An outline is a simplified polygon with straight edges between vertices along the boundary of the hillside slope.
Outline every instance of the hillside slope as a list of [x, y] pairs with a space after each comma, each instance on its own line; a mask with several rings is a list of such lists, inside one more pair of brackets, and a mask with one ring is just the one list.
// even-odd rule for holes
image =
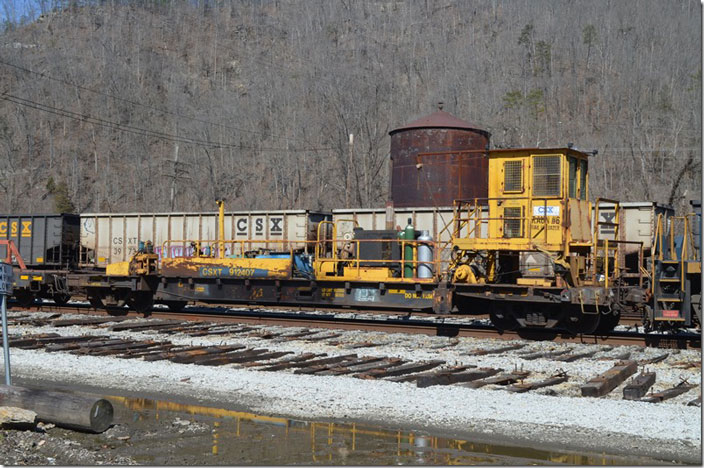
[[[699, 197], [701, 166], [701, 4], [693, 1], [581, 1], [523, 0], [403, 2], [397, 1], [266, 0], [167, 2], [90, 2], [47, 12], [35, 21], [7, 28], [0, 38], [0, 174], [0, 211], [53, 212], [55, 199], [77, 211], [213, 210], [215, 198], [226, 197], [228, 209], [329, 208], [344, 206], [347, 196], [353, 206], [384, 206], [388, 184], [389, 130], [435, 110], [437, 101], [444, 101], [446, 110], [492, 132], [492, 147], [565, 145], [571, 141], [579, 148], [600, 151], [592, 163], [591, 195], [629, 200], [654, 200], [681, 206], [687, 199]], [[353, 167], [348, 172], [349, 134], [354, 134]]]

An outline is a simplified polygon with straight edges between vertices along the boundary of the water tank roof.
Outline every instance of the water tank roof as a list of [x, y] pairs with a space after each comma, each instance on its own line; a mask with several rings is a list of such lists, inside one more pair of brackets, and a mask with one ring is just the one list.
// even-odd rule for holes
[[462, 120], [449, 113], [442, 110], [439, 110], [431, 114], [416, 120], [404, 126], [395, 129], [389, 132], [390, 135], [400, 131], [403, 131], [412, 129], [435, 128], [461, 129], [478, 131], [488, 133], [477, 126]]

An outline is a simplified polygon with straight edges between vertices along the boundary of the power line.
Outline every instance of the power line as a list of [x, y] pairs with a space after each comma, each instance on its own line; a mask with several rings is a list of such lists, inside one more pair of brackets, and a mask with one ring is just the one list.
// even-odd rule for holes
[[290, 152], [303, 152], [326, 151], [331, 150], [331, 148], [276, 148], [256, 147], [230, 143], [220, 143], [208, 140], [196, 139], [147, 129], [123, 124], [86, 114], [82, 114], [12, 95], [8, 93], [3, 93], [0, 97], [4, 100], [26, 107], [79, 121], [85, 122], [116, 130], [134, 134], [141, 136], [151, 137], [167, 141], [188, 144], [216, 149], [234, 148], [235, 149], [247, 149], [259, 151]]
[[192, 120], [198, 122], [242, 132], [263, 136], [268, 136], [277, 139], [285, 139], [293, 141], [303, 141], [295, 138], [273, 135], [269, 135], [256, 131], [244, 129], [210, 121], [191, 116], [181, 114], [152, 106], [135, 101], [99, 91], [68, 81], [48, 75], [45, 73], [36, 71], [14, 64], [0, 60], [0, 64], [17, 69], [24, 72], [37, 75], [45, 79], [51, 80], [69, 86], [124, 102], [156, 111], [164, 114]]

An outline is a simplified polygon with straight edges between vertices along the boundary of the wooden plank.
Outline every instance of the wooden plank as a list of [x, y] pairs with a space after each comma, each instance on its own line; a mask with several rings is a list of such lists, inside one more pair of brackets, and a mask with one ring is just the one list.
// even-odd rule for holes
[[639, 400], [644, 402], [657, 403], [669, 399], [673, 398], [690, 390], [696, 387], [696, 385], [691, 385], [686, 382], [682, 382], [674, 387], [660, 392], [651, 394], [644, 397]]
[[582, 396], [600, 397], [607, 394], [636, 372], [638, 366], [636, 361], [618, 361], [612, 368], [598, 376], [590, 380], [585, 384], [580, 387]]
[[634, 377], [623, 389], [623, 399], [630, 400], [636, 400], [646, 395], [647, 392], [655, 382], [656, 378], [656, 373], [652, 372], [641, 372], [638, 376]]
[[398, 376], [423, 371], [445, 364], [445, 361], [439, 360], [432, 360], [434, 361], [429, 361], [417, 363], [410, 363], [386, 369], [380, 369], [372, 370], [357, 374], [355, 374], [355, 377], [365, 379], [377, 379]]
[[504, 373], [497, 376], [491, 376], [498, 373], [499, 369], [487, 369], [487, 371], [492, 371], [485, 378], [473, 379], [462, 386], [475, 389], [483, 387], [487, 385], [508, 385], [516, 382], [528, 376], [530, 372], [524, 371], [516, 371], [509, 373]]
[[568, 381], [568, 375], [563, 372], [552, 376], [544, 380], [540, 381], [532, 382], [516, 383], [506, 388], [506, 390], [512, 392], [521, 393], [536, 389], [541, 388], [552, 386]]

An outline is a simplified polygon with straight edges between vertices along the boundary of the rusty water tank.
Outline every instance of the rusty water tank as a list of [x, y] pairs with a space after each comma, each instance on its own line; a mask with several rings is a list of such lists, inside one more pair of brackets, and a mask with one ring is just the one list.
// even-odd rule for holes
[[391, 199], [395, 207], [451, 206], [455, 199], [486, 198], [488, 193], [488, 152], [490, 133], [443, 111], [441, 104], [438, 111], [391, 131], [391, 162], [392, 168]]

